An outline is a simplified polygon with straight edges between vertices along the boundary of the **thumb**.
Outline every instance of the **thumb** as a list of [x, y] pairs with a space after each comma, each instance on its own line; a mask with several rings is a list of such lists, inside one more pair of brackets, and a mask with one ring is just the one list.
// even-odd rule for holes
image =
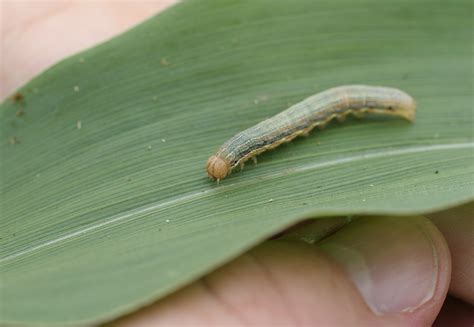
[[367, 305], [375, 317], [392, 320], [395, 324], [412, 325], [431, 325], [439, 312], [444, 301], [450, 281], [451, 265], [449, 251], [444, 239], [436, 227], [427, 219], [423, 217], [366, 217], [357, 220], [338, 232], [317, 244], [318, 248], [338, 263], [358, 290]]

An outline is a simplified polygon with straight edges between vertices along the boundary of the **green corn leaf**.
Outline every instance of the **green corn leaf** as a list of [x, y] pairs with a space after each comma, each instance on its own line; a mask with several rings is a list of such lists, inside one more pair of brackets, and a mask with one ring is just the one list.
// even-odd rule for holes
[[[0, 293], [0, 324], [54, 324], [95, 323], [119, 316], [164, 296], [222, 264], [276, 232], [305, 218], [361, 214], [401, 215], [430, 212], [473, 200], [473, 36], [472, 1], [350, 0], [187, 0], [108, 42], [60, 62], [20, 89], [25, 99], [18, 101], [5, 100], [0, 109], [1, 142]], [[217, 185], [206, 177], [204, 166], [208, 157], [229, 137], [328, 87], [349, 84], [383, 85], [399, 88], [413, 95], [419, 105], [415, 124], [395, 119], [365, 119], [336, 123], [260, 156], [258, 166], [248, 164], [243, 172], [236, 172]]]

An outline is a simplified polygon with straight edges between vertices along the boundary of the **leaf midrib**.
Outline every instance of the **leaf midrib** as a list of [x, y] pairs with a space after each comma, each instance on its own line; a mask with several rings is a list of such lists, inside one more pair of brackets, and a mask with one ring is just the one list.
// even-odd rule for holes
[[[132, 220], [136, 217], [160, 209], [174, 205], [180, 204], [232, 188], [247, 187], [256, 181], [246, 181], [244, 182], [237, 182], [226, 185], [224, 181], [220, 186], [192, 192], [135, 208], [103, 220], [57, 238], [24, 249], [6, 256], [0, 259], [0, 263], [4, 263], [19, 258], [47, 247], [66, 242], [94, 231], [106, 226]], [[264, 180], [274, 179], [288, 175], [301, 173], [317, 169], [360, 161], [393, 156], [412, 154], [436, 151], [465, 149], [474, 148], [474, 142], [466, 142], [462, 143], [453, 143], [445, 144], [427, 145], [380, 149], [354, 153], [350, 156], [341, 157], [322, 162], [320, 161], [302, 165], [272, 173], [266, 174], [260, 177], [257, 182], [260, 183]]]

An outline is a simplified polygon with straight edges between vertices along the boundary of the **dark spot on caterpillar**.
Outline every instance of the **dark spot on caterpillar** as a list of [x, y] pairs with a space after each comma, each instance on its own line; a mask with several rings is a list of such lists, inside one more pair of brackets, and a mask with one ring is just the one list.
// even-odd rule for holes
[[392, 106], [388, 106], [387, 109], [389, 110], [393, 110], [393, 107]]

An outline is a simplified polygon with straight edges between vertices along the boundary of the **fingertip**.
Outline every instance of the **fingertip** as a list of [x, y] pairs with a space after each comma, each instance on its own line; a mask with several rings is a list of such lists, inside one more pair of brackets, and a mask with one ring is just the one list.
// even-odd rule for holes
[[474, 235], [473, 231], [474, 223], [473, 215], [474, 209], [474, 202], [428, 215], [429, 217], [443, 235], [449, 247], [452, 258], [452, 274], [449, 289], [450, 294], [462, 299], [470, 304], [474, 305], [474, 280], [472, 277], [472, 271], [474, 271]]
[[318, 244], [319, 248], [335, 260], [346, 272], [349, 278], [359, 291], [367, 305], [376, 316], [390, 318], [412, 324], [431, 324], [435, 319], [442, 305], [447, 292], [450, 278], [451, 266], [450, 254], [446, 243], [440, 232], [427, 218], [419, 216], [412, 217], [365, 217], [358, 219], [343, 229]]

